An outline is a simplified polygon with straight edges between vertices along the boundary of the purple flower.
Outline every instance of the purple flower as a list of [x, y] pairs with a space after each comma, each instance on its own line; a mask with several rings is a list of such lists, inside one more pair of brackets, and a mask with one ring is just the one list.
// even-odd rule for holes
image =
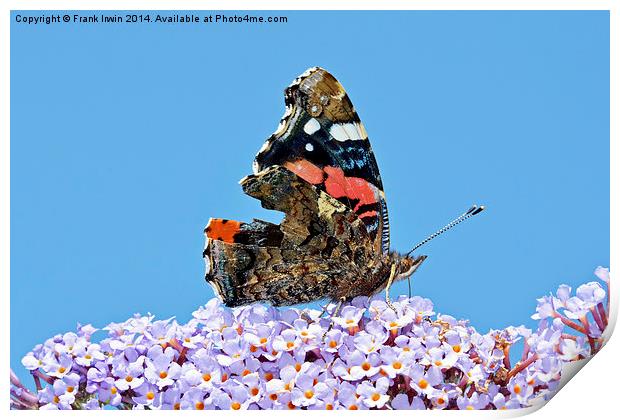
[[346, 306], [340, 311], [340, 315], [332, 318], [332, 320], [334, 323], [342, 328], [352, 329], [358, 327], [360, 321], [365, 312], [364, 308], [360, 308], [352, 306]]
[[565, 361], [572, 361], [581, 359], [587, 357], [589, 352], [585, 338], [586, 337], [581, 336], [574, 339], [565, 339], [560, 341], [559, 352], [560, 350], [560, 358]]
[[336, 353], [342, 345], [344, 338], [342, 331], [337, 329], [332, 329], [326, 333], [325, 339], [323, 341], [323, 347], [322, 345], [323, 350], [329, 353]]
[[[265, 392], [267, 397], [261, 405], [264, 408], [276, 408], [282, 405], [285, 401], [284, 395], [289, 393], [291, 388], [292, 378], [287, 378], [285, 379], [271, 379], [266, 382], [265, 388]], [[290, 395], [289, 400], [290, 402]]]
[[126, 364], [119, 364], [113, 371], [115, 376], [120, 377], [114, 382], [116, 389], [123, 391], [130, 389], [134, 389], [140, 386], [144, 382], [144, 378], [142, 375], [144, 371], [143, 364], [144, 356], [140, 356], [138, 360], [134, 362]]
[[416, 337], [413, 337], [402, 335], [395, 337], [394, 342], [395, 345], [394, 349], [400, 352], [405, 352], [410, 353], [417, 359], [423, 356], [426, 350], [426, 346], [423, 347], [422, 340]]
[[437, 394], [438, 390], [433, 387], [442, 382], [443, 376], [439, 368], [432, 366], [427, 370], [421, 365], [415, 365], [411, 367], [409, 376], [411, 379], [411, 385], [418, 394], [432, 397]]
[[98, 385], [103, 381], [109, 378], [110, 373], [108, 364], [103, 362], [97, 362], [94, 367], [89, 368], [86, 375], [87, 379], [87, 384], [86, 391], [90, 393], [94, 393], [97, 389]]
[[556, 309], [558, 309], [562, 307], [564, 307], [565, 303], [570, 297], [572, 288], [567, 285], [563, 284], [558, 287], [556, 294], [558, 302], [557, 301], [555, 305]]
[[340, 403], [345, 408], [349, 410], [367, 409], [367, 406], [362, 402], [363, 398], [358, 394], [355, 386], [348, 382], [343, 382], [338, 393], [338, 399]]
[[196, 326], [192, 323], [191, 325], [183, 326], [178, 327], [178, 332], [180, 332], [182, 338], [179, 341], [183, 347], [190, 349], [195, 349], [201, 346], [205, 338], [200, 333], [196, 333]]
[[410, 400], [407, 394], [397, 394], [393, 399], [391, 403], [391, 407], [396, 410], [425, 410], [426, 408], [422, 398], [418, 397], [414, 397]]
[[169, 387], [168, 389], [161, 393], [161, 397], [162, 401], [161, 406], [158, 408], [165, 410], [179, 410], [181, 407], [181, 391], [176, 387]]
[[75, 353], [76, 357], [75, 360], [77, 364], [81, 366], [88, 367], [94, 364], [98, 361], [105, 360], [105, 356], [100, 350], [100, 346], [95, 343], [89, 345], [86, 347], [82, 347], [81, 350]]
[[50, 375], [58, 378], [62, 378], [66, 375], [70, 373], [73, 365], [73, 359], [71, 356], [64, 354], [60, 354], [59, 358], [57, 359], [52, 356], [46, 359], [47, 365], [45, 369]]
[[212, 397], [207, 397], [206, 392], [198, 388], [189, 388], [183, 395], [180, 400], [180, 408], [183, 409], [202, 410], [209, 409], [212, 405]]
[[451, 368], [457, 362], [458, 358], [457, 354], [452, 350], [452, 347], [448, 346], [446, 347], [442, 347], [430, 348], [423, 358], [420, 362], [421, 364], [425, 365], [438, 367], [443, 369], [446, 368]]
[[451, 399], [455, 399], [459, 391], [453, 390], [446, 391], [445, 389], [440, 389], [435, 393], [431, 399], [432, 407], [434, 409], [443, 409], [447, 408], [449, 404]]
[[314, 375], [302, 374], [297, 379], [291, 395], [291, 401], [297, 406], [301, 406], [306, 407], [315, 404], [318, 398], [325, 397], [329, 390], [325, 384], [319, 384]]
[[610, 276], [609, 269], [601, 266], [598, 266], [595, 270], [594, 274], [600, 279], [606, 283], [609, 289], [610, 280]]
[[530, 317], [535, 320], [543, 319], [554, 316], [555, 312], [556, 312], [554, 302], [554, 298], [551, 296], [544, 296], [536, 300], [538, 303], [536, 307], [536, 313]]
[[429, 317], [436, 314], [433, 310], [433, 303], [428, 299], [417, 296], [413, 296], [415, 297], [410, 298], [407, 307], [407, 311], [411, 311], [415, 318], [415, 322], [420, 323], [425, 317]]
[[297, 333], [294, 329], [287, 329], [282, 331], [280, 335], [274, 338], [273, 343], [273, 349], [277, 351], [292, 351], [301, 346], [302, 342]]
[[98, 391], [99, 399], [102, 403], [111, 405], [112, 406], [118, 406], [122, 401], [122, 396], [118, 388], [114, 384], [114, 378], [107, 378], [100, 383]]
[[234, 410], [247, 409], [251, 401], [248, 398], [248, 393], [246, 388], [241, 385], [234, 385], [228, 390], [230, 394], [224, 391], [216, 390], [212, 395], [213, 401], [216, 407], [225, 410]]
[[[145, 359], [146, 365], [144, 371], [144, 375], [150, 383], [157, 385], [161, 389], [168, 385], [172, 385], [176, 379], [180, 378], [181, 366], [171, 360], [173, 355], [162, 353], [151, 359], [149, 358]], [[155, 348], [162, 348], [158, 346]]]
[[368, 355], [364, 355], [360, 350], [355, 350], [348, 354], [345, 361], [338, 359], [334, 362], [333, 371], [334, 375], [339, 377], [347, 381], [355, 381], [367, 377], [372, 377], [380, 371], [381, 359], [377, 353], [372, 353]]
[[605, 291], [598, 282], [589, 282], [589, 283], [581, 285], [577, 288], [576, 292], [576, 296], [583, 301], [586, 306], [590, 308], [601, 302], [605, 299], [606, 295]]
[[410, 352], [398, 351], [391, 347], [386, 346], [381, 351], [380, 355], [382, 362], [380, 369], [382, 371], [390, 378], [394, 378], [401, 373], [407, 372], [414, 361], [414, 355]]
[[246, 375], [242, 377], [242, 381], [243, 385], [247, 388], [248, 400], [250, 402], [256, 402], [260, 400], [264, 397], [265, 388], [264, 383], [261, 382], [261, 379], [258, 373], [252, 373]]
[[313, 363], [305, 362], [306, 353], [303, 351], [294, 351], [292, 355], [288, 353], [283, 353], [277, 363], [281, 377], [292, 378], [296, 378], [298, 375], [306, 373], [311, 367]]
[[581, 319], [585, 317], [589, 312], [591, 306], [578, 297], [575, 296], [570, 298], [566, 301], [564, 313], [568, 318], [573, 319]]
[[370, 408], [376, 407], [377, 408], [382, 408], [390, 398], [387, 394], [390, 382], [388, 378], [382, 377], [376, 381], [374, 385], [370, 381], [365, 381], [357, 386], [357, 392], [363, 399], [363, 403]]
[[306, 344], [313, 343], [318, 339], [322, 338], [323, 332], [323, 328], [318, 324], [314, 323], [310, 324], [304, 319], [298, 319], [293, 322], [293, 326], [297, 334], [299, 339]]
[[189, 387], [196, 386], [206, 391], [208, 391], [221, 384], [223, 369], [206, 349], [200, 349], [190, 357], [191, 363], [185, 363], [181, 369], [181, 379], [187, 383]]
[[250, 344], [251, 348], [254, 347], [254, 353], [258, 355], [268, 351], [268, 346], [270, 346], [273, 339], [279, 332], [273, 325], [260, 323], [254, 326], [252, 331], [244, 330], [243, 335], [243, 340]]
[[162, 395], [158, 386], [148, 382], [143, 382], [141, 385], [135, 388], [136, 395], [132, 397], [133, 401], [141, 405], [151, 407], [157, 407], [161, 406], [162, 402]]
[[364, 331], [359, 332], [355, 337], [353, 341], [356, 349], [365, 354], [369, 354], [380, 350], [383, 343], [388, 339], [388, 335], [381, 325], [374, 321], [372, 321], [366, 326], [370, 328], [371, 333]]
[[[47, 387], [38, 392], [38, 397], [40, 406], [39, 409], [46, 410], [68, 409], [72, 409], [71, 405], [62, 403], [59, 398], [55, 393], [54, 389], [50, 387]], [[61, 405], [61, 407], [58, 406]]]
[[45, 355], [40, 353], [36, 356], [34, 352], [30, 352], [25, 356], [23, 357], [21, 361], [25, 368], [32, 371], [42, 367], [44, 363]]
[[77, 350], [78, 351], [86, 345], [87, 341], [83, 338], [74, 333], [67, 333], [62, 336], [62, 341], [55, 344], [54, 347], [54, 351], [59, 354], [68, 354], [75, 355]]
[[511, 398], [513, 398], [523, 404], [533, 393], [533, 388], [527, 381], [525, 375], [518, 375], [510, 379], [507, 387], [511, 394]]
[[520, 408], [521, 404], [516, 400], [511, 398], [512, 397], [507, 397], [500, 393], [497, 393], [493, 398], [492, 403], [496, 409], [500, 410], [505, 409], [513, 409]]
[[55, 396], [58, 397], [59, 405], [68, 406], [72, 404], [75, 400], [76, 393], [78, 392], [80, 377], [77, 373], [71, 373], [66, 375], [61, 379], [54, 381], [53, 387]]
[[485, 409], [489, 403], [489, 399], [488, 395], [480, 394], [475, 391], [471, 397], [461, 396], [457, 398], [457, 405], [459, 409], [464, 410], [478, 410]]

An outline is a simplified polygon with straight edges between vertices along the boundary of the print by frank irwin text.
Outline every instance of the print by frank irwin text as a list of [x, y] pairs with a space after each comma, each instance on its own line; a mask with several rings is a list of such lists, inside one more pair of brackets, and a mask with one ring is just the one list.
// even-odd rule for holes
[[44, 14], [18, 13], [14, 15], [15, 22], [30, 25], [75, 24], [196, 24], [206, 24], [281, 23], [288, 23], [288, 16], [274, 16], [250, 14], [225, 14], [165, 13], [102, 13], [71, 12], [67, 13]]

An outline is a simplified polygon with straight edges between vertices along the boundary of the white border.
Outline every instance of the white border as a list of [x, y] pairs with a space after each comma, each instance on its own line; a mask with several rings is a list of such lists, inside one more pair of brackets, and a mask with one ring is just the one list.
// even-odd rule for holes
[[517, 0], [415, 0], [407, 3], [397, 0], [382, 0], [379, 5], [371, 1], [357, 1], [352, 5], [346, 1], [338, 0], [297, 0], [293, 2], [289, 0], [264, 0], [259, 3], [254, 0], [215, 0], [211, 1], [199, 0], [130, 0], [126, 1], [116, 0], [7, 0], [3, 2], [4, 10], [164, 10], [613, 10], [615, 0]]
[[[10, 176], [10, 125], [10, 81], [9, 77], [10, 61], [10, 10], [19, 10], [208, 10], [441, 10], [609, 10], [611, 30], [610, 51], [610, 110], [611, 162], [618, 160], [618, 86], [617, 81], [618, 67], [618, 8], [614, 0], [592, 1], [529, 0], [513, 1], [489, 0], [469, 1], [417, 0], [405, 5], [403, 1], [385, 0], [375, 3], [359, 1], [349, 5], [346, 1], [332, 0], [281, 0], [243, 1], [156, 0], [144, 1], [97, 0], [89, 1], [48, 1], [9, 0], [0, 2], [0, 42], [2, 46], [0, 54], [0, 91], [2, 95], [0, 105], [0, 224], [0, 277], [2, 281], [1, 306], [3, 333], [3, 339], [0, 351], [3, 357], [0, 363], [0, 378], [5, 377], [5, 387], [8, 387], [10, 307], [9, 279], [10, 273], [10, 225], [9, 220]], [[529, 418], [576, 418], [605, 419], [609, 417], [618, 399], [617, 392], [620, 375], [620, 364], [616, 355], [620, 355], [620, 342], [613, 336], [607, 346], [555, 396], [544, 410], [533, 412]], [[428, 417], [442, 416], [509, 417], [525, 414], [533, 410], [497, 412], [446, 412], [440, 411], [411, 413], [406, 415]], [[611, 214], [619, 214], [618, 197], [618, 170], [611, 165]], [[619, 253], [617, 241], [618, 226], [617, 219], [611, 218], [611, 265], [615, 268]], [[8, 388], [0, 392], [0, 404], [8, 411]], [[217, 412], [201, 413], [184, 412], [183, 416], [217, 416]], [[274, 411], [254, 412], [258, 417], [281, 416]], [[32, 417], [36, 413], [11, 411], [9, 415]], [[340, 416], [364, 416], [368, 418], [371, 414], [339, 412]], [[612, 287], [612, 298], [617, 307], [619, 287]], [[149, 416], [164, 417], [166, 413], [149, 412]], [[243, 416], [248, 414], [226, 412], [227, 416]], [[322, 411], [321, 415], [333, 416], [338, 414]], [[384, 415], [388, 412], [374, 411], [374, 415]], [[78, 415], [98, 415], [84, 412]], [[33, 310], [39, 310], [33, 303]]]

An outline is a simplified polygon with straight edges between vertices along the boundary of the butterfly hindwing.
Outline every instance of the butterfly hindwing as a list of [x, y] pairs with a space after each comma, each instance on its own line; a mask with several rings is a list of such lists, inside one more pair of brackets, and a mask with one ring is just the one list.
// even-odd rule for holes
[[372, 240], [361, 219], [346, 206], [284, 167], [274, 166], [243, 179], [241, 183], [245, 193], [260, 200], [263, 207], [284, 212], [285, 216], [280, 225], [255, 220], [252, 224], [221, 219], [212, 219], [206, 229], [207, 243], [204, 254], [207, 265], [206, 278], [227, 306], [237, 306], [257, 301], [268, 301], [275, 305], [290, 305], [329, 297], [336, 300], [343, 296], [354, 296], [357, 292], [351, 289], [363, 285], [367, 267], [383, 267], [372, 247]]
[[350, 208], [364, 224], [373, 242], [372, 247], [378, 254], [387, 254], [389, 247], [389, 225], [386, 201], [378, 168], [366, 131], [342, 85], [328, 72], [320, 68], [311, 68], [294, 81], [285, 91], [286, 112], [277, 131], [269, 138], [256, 156], [254, 166], [255, 174], [272, 165], [284, 166], [311, 184], [315, 185]]
[[228, 243], [235, 243], [247, 245], [266, 246], [270, 246], [277, 247], [281, 245], [283, 235], [279, 228], [279, 226], [262, 220], [256, 219], [251, 223], [240, 222], [232, 220], [224, 219], [211, 218], [205, 230], [206, 237]]

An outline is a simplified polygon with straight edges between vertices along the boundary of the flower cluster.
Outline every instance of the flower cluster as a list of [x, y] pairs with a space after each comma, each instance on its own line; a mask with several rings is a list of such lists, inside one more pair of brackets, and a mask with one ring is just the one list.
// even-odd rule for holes
[[[193, 313], [193, 318], [186, 324], [137, 315], [122, 323], [113, 323], [104, 328], [109, 336], [98, 343], [90, 340], [96, 328], [78, 325], [77, 332], [54, 336], [25, 356], [21, 362], [34, 376], [37, 392], [30, 391], [11, 373], [11, 406], [17, 409], [100, 409], [106, 406], [129, 409], [500, 409], [524, 407], [557, 388], [563, 364], [593, 355], [602, 345], [601, 334], [607, 324], [609, 305], [606, 292], [599, 283], [593, 282], [579, 287], [572, 298], [570, 286], [560, 286], [556, 295], [539, 299], [535, 319], [540, 319], [538, 330], [532, 331], [521, 326], [479, 333], [467, 322], [436, 313], [430, 300], [419, 297], [401, 297], [390, 306], [380, 299], [356, 298], [331, 316], [323, 317], [318, 310], [278, 309], [258, 304], [230, 310], [213, 299]], [[525, 341], [521, 361], [511, 366], [510, 347], [519, 340]], [[609, 273], [600, 267], [595, 273], [609, 285]], [[565, 333], [565, 325], [574, 328], [575, 334]], [[335, 305], [329, 305], [326, 311], [335, 312]]]
[[[595, 353], [604, 345], [602, 335], [608, 324], [610, 297], [599, 282], [590, 282], [577, 287], [575, 296], [571, 296], [571, 287], [567, 285], [560, 285], [555, 296], [551, 295], [538, 299], [536, 313], [531, 317], [536, 320], [553, 319], [555, 323], [560, 322], [578, 332], [579, 336], [565, 334], [564, 338], [563, 347], [560, 349], [564, 360], [572, 360]], [[610, 281], [609, 270], [599, 266], [595, 271], [595, 275], [604, 281], [608, 291]], [[586, 340], [589, 349], [584, 348]]]

